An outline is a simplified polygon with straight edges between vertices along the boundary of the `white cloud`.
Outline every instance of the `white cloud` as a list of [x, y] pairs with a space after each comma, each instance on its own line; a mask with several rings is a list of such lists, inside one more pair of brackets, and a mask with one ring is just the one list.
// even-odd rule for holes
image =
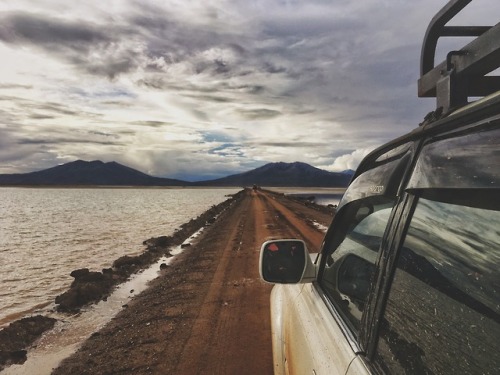
[[333, 164], [320, 167], [324, 169], [335, 172], [339, 172], [347, 170], [356, 170], [359, 164], [365, 156], [369, 154], [375, 148], [369, 148], [356, 150], [350, 153], [342, 155], [338, 157], [334, 160]]

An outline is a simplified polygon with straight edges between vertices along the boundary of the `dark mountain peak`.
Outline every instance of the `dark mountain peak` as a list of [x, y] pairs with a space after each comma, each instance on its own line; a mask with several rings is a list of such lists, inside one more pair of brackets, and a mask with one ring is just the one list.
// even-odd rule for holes
[[248, 172], [261, 171], [271, 171], [273, 170], [284, 171], [295, 170], [293, 169], [302, 170], [313, 169], [320, 170], [308, 164], [301, 162], [294, 162], [290, 163], [284, 162], [271, 162], [253, 170]]
[[302, 162], [284, 163], [286, 162], [275, 162], [269, 163], [250, 171], [238, 174], [215, 180], [200, 182], [199, 185], [218, 186], [245, 186], [258, 185], [262, 186], [315, 187], [344, 187], [349, 183], [351, 175], [349, 174], [330, 172], [317, 168]]
[[78, 160], [44, 170], [30, 173], [14, 175], [0, 175], [0, 184], [7, 185], [99, 185], [122, 186], [179, 186], [190, 185], [187, 182], [178, 180], [163, 178], [153, 177], [129, 167], [123, 165], [116, 162], [109, 162], [105, 163], [99, 160], [89, 161]]
[[104, 162], [99, 160], [87, 161], [79, 159], [79, 160], [74, 161], [59, 165], [61, 166], [65, 166], [69, 167], [74, 166], [86, 166], [93, 165], [95, 166], [104, 164]]
[[79, 160], [75, 160], [77, 161], [70, 162], [63, 164], [58, 165], [54, 167], [44, 170], [35, 172], [31, 172], [34, 173], [45, 172], [51, 170], [58, 170], [62, 171], [71, 170], [80, 170], [90, 168], [96, 168], [103, 165], [104, 164], [103, 162], [99, 160], [89, 161]]
[[277, 167], [288, 168], [296, 166], [304, 165], [308, 166], [310, 165], [302, 162], [295, 161], [297, 162], [272, 162], [265, 165], [263, 166], [273, 166]]

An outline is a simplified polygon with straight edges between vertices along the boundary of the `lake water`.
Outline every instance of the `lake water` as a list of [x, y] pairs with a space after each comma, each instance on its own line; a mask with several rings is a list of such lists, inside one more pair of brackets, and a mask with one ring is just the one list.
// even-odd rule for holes
[[152, 237], [173, 234], [176, 228], [215, 205], [227, 199], [226, 195], [236, 193], [238, 189], [65, 189], [0, 188], [0, 263], [2, 267], [0, 274], [0, 327], [35, 310], [51, 307], [56, 296], [66, 290], [74, 279], [68, 274], [75, 269], [86, 268], [97, 271], [110, 267], [114, 260], [124, 255], [136, 255], [144, 251], [143, 241]]

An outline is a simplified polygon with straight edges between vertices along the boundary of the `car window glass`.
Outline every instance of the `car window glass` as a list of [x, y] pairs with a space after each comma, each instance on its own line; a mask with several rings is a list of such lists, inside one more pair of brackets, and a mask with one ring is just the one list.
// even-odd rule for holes
[[418, 192], [420, 196], [402, 248], [398, 257], [397, 267], [381, 325], [376, 362], [384, 373], [405, 373], [498, 373], [500, 368], [500, 353], [497, 348], [500, 335], [500, 248], [500, 203], [498, 199], [499, 189], [480, 190], [476, 189], [454, 192], [447, 189], [423, 190]]
[[326, 237], [321, 256], [321, 263], [318, 279], [318, 283], [324, 291], [326, 296], [336, 307], [353, 333], [357, 335], [375, 272], [375, 264], [392, 209], [395, 204], [402, 177], [407, 168], [413, 148], [413, 143], [406, 143], [364, 160], [358, 171], [359, 175], [350, 184], [341, 201], [336, 215]]
[[358, 330], [374, 273], [376, 259], [395, 199], [384, 197], [372, 197], [352, 202], [344, 208], [346, 211], [345, 216], [346, 220], [350, 221], [350, 225], [342, 242], [332, 253], [328, 255], [321, 279], [321, 284], [328, 295], [335, 303], [350, 323], [354, 330]]

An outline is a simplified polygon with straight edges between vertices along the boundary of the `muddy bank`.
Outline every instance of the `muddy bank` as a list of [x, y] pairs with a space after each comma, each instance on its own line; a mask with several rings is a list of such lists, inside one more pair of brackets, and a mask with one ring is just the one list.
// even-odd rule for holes
[[[70, 273], [74, 280], [69, 289], [62, 294], [56, 297], [57, 311], [72, 314], [76, 313], [84, 306], [104, 300], [110, 295], [117, 285], [125, 281], [133, 274], [148, 267], [163, 257], [170, 256], [170, 248], [177, 246], [189, 246], [183, 242], [203, 227], [214, 223], [218, 215], [219, 215], [242, 197], [243, 190], [223, 202], [209, 209], [196, 218], [184, 224], [172, 236], [163, 236], [149, 239], [143, 242], [145, 249], [143, 253], [137, 256], [124, 256], [114, 261], [113, 267], [99, 271], [92, 271], [86, 268], [75, 270]], [[53, 327], [55, 319], [42, 316], [21, 319], [0, 330], [0, 372], [6, 365], [23, 363], [26, 359], [26, 349], [45, 331]]]

